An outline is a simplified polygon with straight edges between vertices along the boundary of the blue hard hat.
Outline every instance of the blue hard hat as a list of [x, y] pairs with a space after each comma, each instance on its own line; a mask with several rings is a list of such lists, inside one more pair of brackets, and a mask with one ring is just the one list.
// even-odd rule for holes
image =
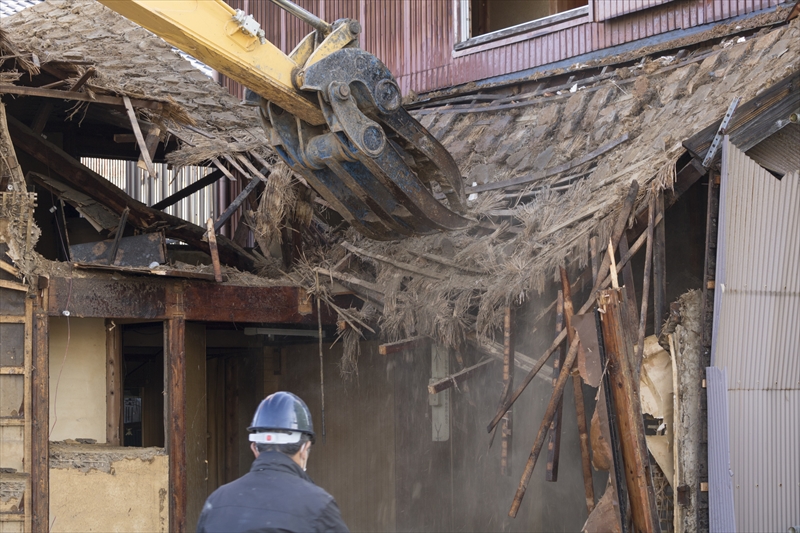
[[309, 435], [312, 443], [315, 439], [311, 414], [306, 404], [297, 396], [289, 392], [280, 391], [270, 395], [261, 402], [254, 415], [251, 426], [247, 428], [250, 433], [257, 433], [273, 431], [298, 431]]

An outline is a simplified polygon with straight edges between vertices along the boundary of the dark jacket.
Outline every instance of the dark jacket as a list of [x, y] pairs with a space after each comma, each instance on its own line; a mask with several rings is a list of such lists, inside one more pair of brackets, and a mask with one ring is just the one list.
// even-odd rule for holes
[[311, 532], [349, 532], [342, 519], [339, 508], [332, 496], [312, 482], [308, 475], [289, 457], [279, 452], [264, 452], [255, 460], [249, 473], [230, 483], [220, 487], [209, 496], [204, 506], [198, 522], [197, 533], [292, 532], [302, 533]]

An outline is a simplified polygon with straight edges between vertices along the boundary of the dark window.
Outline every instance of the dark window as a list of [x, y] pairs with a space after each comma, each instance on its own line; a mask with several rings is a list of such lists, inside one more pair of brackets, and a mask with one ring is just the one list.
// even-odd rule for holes
[[471, 37], [477, 36], [496, 31], [534, 20], [540, 19], [566, 11], [588, 5], [588, 0], [471, 0]]

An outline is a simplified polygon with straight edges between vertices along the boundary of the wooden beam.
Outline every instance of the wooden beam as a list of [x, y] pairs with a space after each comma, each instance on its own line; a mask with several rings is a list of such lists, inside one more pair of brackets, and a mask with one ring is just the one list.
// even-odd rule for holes
[[152, 209], [162, 210], [174, 204], [196, 192], [218, 181], [218, 180], [225, 175], [219, 170], [215, 170], [204, 177], [151, 206]]
[[130, 212], [130, 208], [126, 207], [120, 217], [116, 232], [109, 255], [108, 260], [108, 265], [115, 265], [120, 242], [126, 225], [128, 216]]
[[186, 439], [186, 389], [185, 382], [186, 368], [185, 345], [185, 318], [177, 314], [165, 322], [164, 333], [165, 362], [166, 368], [167, 414], [166, 418], [167, 452], [169, 459], [169, 531], [185, 531], [186, 527], [187, 500]]
[[[165, 233], [167, 237], [183, 241], [201, 250], [208, 251], [208, 243], [203, 241], [206, 229], [176, 217], [148, 207], [132, 198], [106, 179], [90, 169], [53, 144], [32, 132], [28, 127], [9, 115], [7, 122], [15, 147], [24, 151], [46, 166], [66, 183], [106, 206], [115, 213], [121, 214], [126, 207], [130, 207], [129, 221], [140, 228], [147, 229], [157, 225], [165, 227]], [[256, 268], [257, 262], [255, 257], [225, 237], [219, 236], [218, 243], [221, 260], [227, 264], [250, 272]]]
[[[97, 94], [91, 95], [87, 93], [47, 89], [9, 84], [0, 84], [0, 94], [13, 94], [23, 96], [30, 96], [97, 103], [125, 107], [124, 98]], [[144, 108], [159, 111], [163, 108], [163, 104], [159, 101], [136, 99], [130, 99], [132, 105], [138, 108]]]
[[[144, 143], [146, 148], [146, 152], [152, 162], [154, 158], [160, 141], [160, 129], [156, 126], [151, 126], [147, 132]], [[138, 161], [137, 162], [137, 167], [143, 170], [147, 170], [147, 164], [144, 157], [144, 153], [141, 153]]]
[[[578, 369], [576, 360], [570, 372], [572, 376], [581, 453], [581, 458], [587, 514], [591, 513], [595, 506], [590, 452], [589, 447], [589, 438], [581, 378]], [[571, 293], [571, 287], [566, 269], [560, 265], [560, 273], [562, 289], [564, 296], [564, 320], [567, 333], [567, 338], [570, 345], [576, 340], [577, 334], [572, 325], [572, 321], [574, 312]], [[620, 242], [626, 239], [624, 233]]]
[[2, 260], [0, 260], [0, 269], [10, 274], [15, 277], [20, 277], [20, 272], [17, 268]]
[[649, 214], [649, 220], [647, 232], [647, 241], [643, 279], [643, 285], [641, 309], [639, 320], [637, 342], [637, 347], [632, 362], [634, 366], [635, 376], [638, 382], [639, 370], [641, 366], [644, 349], [644, 341], [646, 328], [649, 291], [651, 281], [652, 263], [652, 258], [654, 234], [655, 204], [656, 206], [655, 196], [651, 195], [648, 212]]
[[30, 475], [32, 522], [32, 531], [49, 531], [51, 525], [49, 521], [49, 412], [50, 405], [49, 396], [50, 389], [49, 370], [49, 319], [47, 314], [48, 294], [45, 289], [35, 300], [33, 309], [32, 340], [31, 412], [25, 415], [32, 418], [31, 437], [31, 456]]
[[647, 533], [661, 532], [656, 504], [639, 394], [639, 380], [633, 364], [633, 348], [626, 335], [625, 326], [627, 322], [624, 289], [611, 289], [601, 291], [598, 295], [597, 301], [601, 314], [601, 320], [605, 352], [608, 361], [607, 370], [611, 384], [610, 388], [619, 430], [626, 482], [630, 500], [635, 531]]
[[50, 100], [48, 100], [43, 103], [38, 112], [30, 128], [37, 134], [41, 134], [46, 126], [53, 109], [53, 102]]
[[106, 319], [105, 323], [106, 335], [106, 441], [108, 445], [121, 446], [123, 441], [121, 433], [122, 429], [123, 396], [122, 383], [123, 376], [122, 369], [122, 329], [110, 319]]
[[412, 350], [429, 343], [430, 339], [426, 336], [417, 336], [399, 341], [379, 345], [379, 354], [384, 356], [400, 352]]
[[141, 158], [144, 160], [145, 168], [153, 179], [157, 177], [154, 165], [137, 119], [134, 109], [128, 96], [123, 96], [123, 100], [129, 120], [141, 153]]
[[215, 281], [220, 284], [223, 281], [217, 246], [216, 237], [213, 219], [209, 217], [207, 221], [208, 239], [212, 262]]
[[24, 292], [28, 292], [28, 287], [24, 284], [12, 281], [0, 280], [0, 288], [2, 288], [19, 291]]
[[[558, 470], [560, 455], [561, 426], [563, 401], [563, 396], [559, 400], [553, 420], [550, 425], [547, 449], [548, 451], [546, 470], [546, 481], [555, 483], [558, 479]], [[563, 313], [564, 302], [563, 291], [559, 289], [556, 301], [556, 337], [560, 334], [564, 326]], [[557, 349], [553, 367], [553, 379], [552, 377], [553, 388], [555, 388], [565, 356], [566, 355], [561, 344]]]
[[137, 143], [135, 134], [114, 134], [113, 139], [115, 143]]
[[486, 359], [474, 365], [448, 376], [431, 383], [428, 386], [429, 394], [435, 394], [451, 388], [467, 380], [473, 376], [488, 365], [497, 361], [494, 359]]
[[216, 222], [213, 222], [213, 228], [215, 231], [219, 231], [231, 216], [238, 210], [241, 205], [259, 184], [260, 180], [253, 178], [237, 197], [225, 210], [219, 217]]
[[69, 92], [75, 92], [79, 91], [88, 80], [96, 74], [95, 68], [89, 67], [79, 79], [75, 83], [71, 88], [70, 86]]
[[217, 168], [220, 171], [231, 181], [235, 182], [239, 180], [231, 173], [229, 169], [222, 164], [217, 158], [212, 158], [211, 161]]

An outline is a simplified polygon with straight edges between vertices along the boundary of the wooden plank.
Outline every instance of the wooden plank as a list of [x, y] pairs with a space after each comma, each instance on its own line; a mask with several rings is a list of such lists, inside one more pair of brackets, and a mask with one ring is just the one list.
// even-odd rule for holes
[[0, 323], [10, 323], [23, 324], [27, 321], [24, 315], [0, 315]]
[[0, 366], [0, 375], [25, 375], [25, 366]]
[[28, 288], [26, 285], [12, 281], [2, 280], [0, 278], [0, 288], [10, 289], [23, 292], [27, 292]]
[[221, 172], [231, 181], [238, 181], [236, 177], [231, 173], [229, 169], [222, 164], [217, 158], [213, 158], [211, 161], [217, 168]]
[[451, 388], [467, 380], [489, 364], [496, 362], [494, 359], [487, 359], [478, 363], [446, 377], [440, 379], [429, 384], [428, 387], [429, 394], [435, 394]]
[[151, 206], [152, 209], [162, 210], [174, 204], [211, 184], [215, 183], [224, 175], [221, 170], [216, 170], [186, 187]]
[[[547, 448], [548, 452], [546, 467], [546, 481], [555, 483], [558, 479], [558, 470], [560, 455], [561, 425], [563, 406], [563, 396], [557, 406], [553, 421], [550, 424]], [[560, 334], [564, 326], [564, 304], [563, 291], [559, 289], [556, 301], [556, 337]], [[563, 363], [565, 355], [563, 348], [560, 344], [557, 349], [553, 367], [553, 375], [552, 380], [553, 388], [555, 388]]]
[[68, 91], [71, 92], [76, 92], [80, 90], [83, 86], [90, 78], [95, 76], [96, 72], [95, 67], [89, 67], [79, 79], [75, 83]]
[[[146, 151], [151, 161], [155, 158], [155, 154], [160, 140], [160, 129], [156, 126], [151, 126], [147, 132], [144, 142], [146, 149]], [[147, 164], [144, 158], [144, 153], [141, 153], [137, 163], [137, 167], [143, 170], [147, 170]]]
[[[0, 94], [12, 94], [24, 96], [31, 96], [97, 103], [125, 107], [123, 98], [97, 94], [89, 95], [91, 94], [80, 92], [73, 92], [7, 84], [0, 84]], [[163, 103], [156, 101], [138, 99], [134, 98], [129, 101], [138, 108], [144, 108], [159, 111], [163, 108]]]
[[257, 179], [251, 179], [248, 184], [233, 201], [228, 206], [213, 224], [212, 227], [218, 232], [228, 220], [238, 209], [241, 205], [256, 188], [261, 181]]
[[105, 323], [106, 335], [106, 440], [109, 445], [116, 446], [122, 446], [121, 434], [122, 426], [123, 395], [122, 386], [122, 334], [121, 327], [117, 326], [112, 319], [106, 319]]
[[431, 341], [427, 336], [417, 336], [402, 340], [390, 343], [386, 343], [379, 345], [378, 349], [380, 355], [388, 355], [392, 354], [416, 349], [421, 346], [426, 345]]
[[647, 241], [643, 279], [643, 284], [641, 310], [639, 317], [639, 323], [637, 341], [637, 347], [635, 351], [633, 362], [638, 384], [638, 377], [644, 350], [644, 342], [646, 327], [646, 323], [649, 291], [651, 279], [654, 231], [655, 207], [656, 203], [655, 196], [651, 195], [648, 211], [649, 215], [649, 220], [647, 232]]
[[165, 352], [167, 403], [166, 429], [167, 433], [167, 452], [169, 456], [169, 500], [170, 506], [169, 531], [186, 531], [187, 498], [186, 441], [186, 392], [185, 321], [184, 316], [176, 315], [165, 322]]
[[215, 230], [213, 218], [209, 217], [207, 221], [208, 239], [214, 274], [215, 281], [220, 284], [223, 280], [222, 277], [221, 268], [217, 246]]
[[154, 165], [137, 119], [134, 109], [128, 96], [123, 96], [123, 102], [125, 106], [136, 140], [140, 150], [141, 157], [144, 161], [146, 169], [152, 178], [156, 178], [157, 177]]
[[[515, 346], [514, 329], [514, 315], [512, 307], [507, 303], [504, 313], [504, 338], [503, 365], [504, 395], [509, 394], [513, 387]], [[501, 475], [510, 477], [511, 471], [510, 463], [512, 454], [513, 412], [510, 408], [505, 414], [503, 418], [503, 426], [501, 432]]]
[[20, 272], [17, 268], [2, 260], [0, 260], [0, 269], [16, 277], [20, 277]]
[[639, 393], [639, 380], [633, 364], [633, 346], [628, 342], [625, 330], [626, 316], [624, 289], [610, 289], [601, 291], [598, 295], [597, 301], [600, 308], [604, 347], [608, 361], [607, 370], [611, 384], [610, 391], [614, 400], [614, 407], [619, 430], [626, 482], [631, 505], [634, 528], [637, 532], [651, 533], [660, 531], [647, 447]]
[[[578, 371], [577, 358], [570, 372], [572, 376], [581, 453], [581, 459], [587, 515], [591, 513], [595, 506], [590, 452], [589, 447], [589, 438], [581, 378]], [[571, 345], [577, 337], [577, 333], [572, 325], [574, 312], [571, 293], [571, 287], [566, 269], [560, 265], [560, 273], [564, 302], [564, 319], [568, 341]], [[626, 239], [624, 233], [620, 242]]]

